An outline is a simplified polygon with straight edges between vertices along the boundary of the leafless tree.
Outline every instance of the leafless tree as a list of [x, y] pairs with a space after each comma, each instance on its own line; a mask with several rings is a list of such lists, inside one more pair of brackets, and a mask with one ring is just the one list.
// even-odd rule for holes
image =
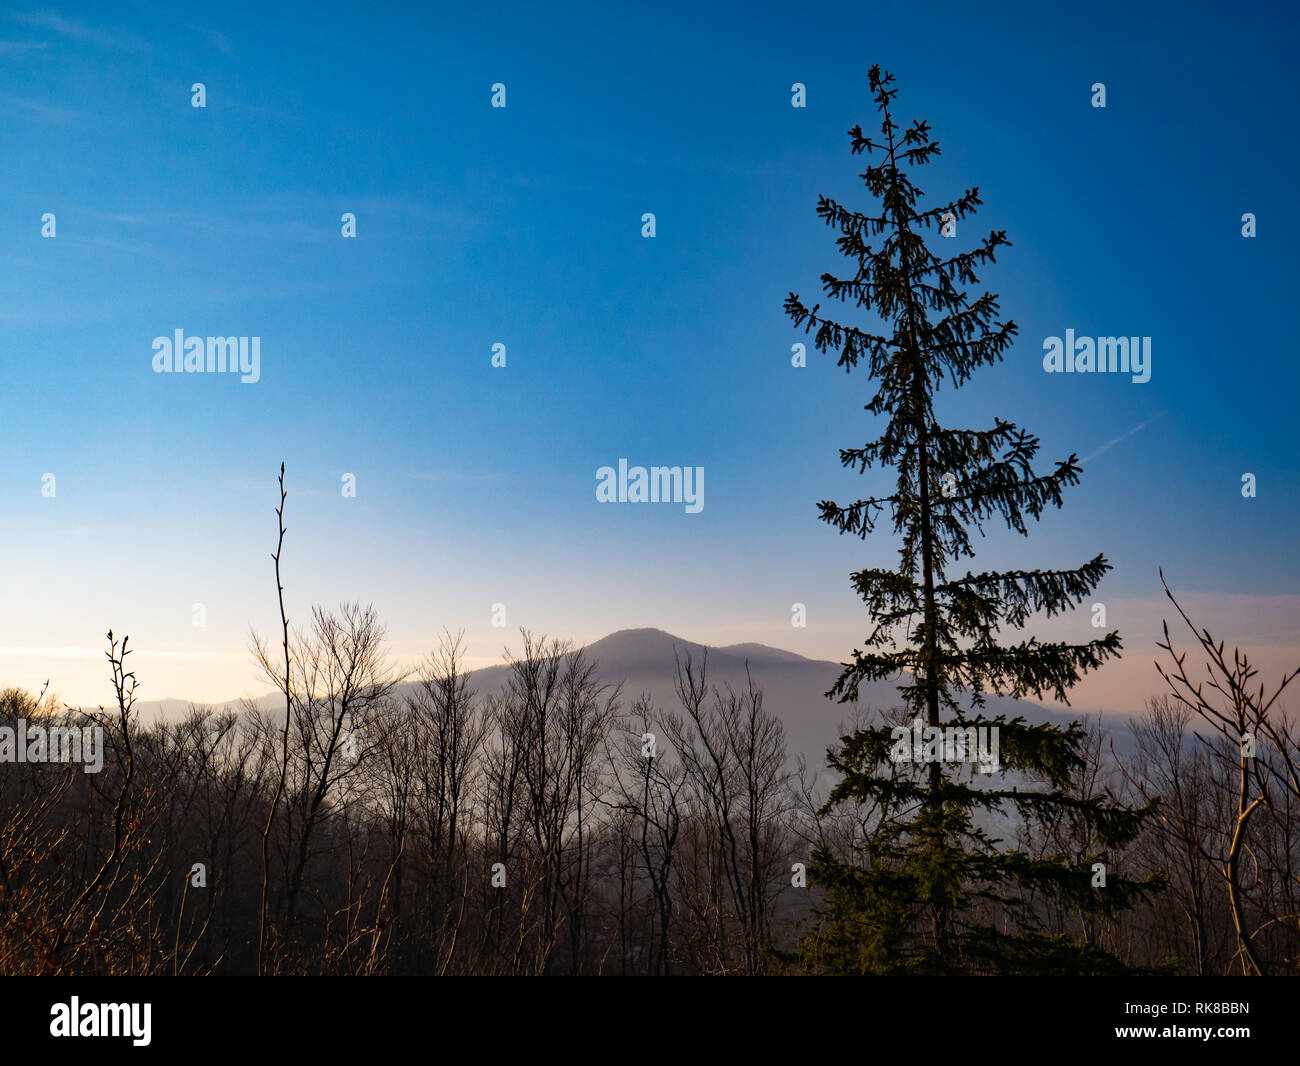
[[[789, 851], [788, 817], [796, 805], [790, 782], [783, 728], [779, 720], [764, 709], [762, 693], [749, 676], [745, 691], [710, 689], [707, 680], [707, 656], [697, 671], [689, 655], [678, 662], [676, 685], [681, 711], [666, 717], [666, 728], [684, 771], [689, 814], [685, 829], [691, 863], [681, 866], [684, 903], [694, 926], [690, 940], [699, 965], [708, 972], [756, 974], [766, 972], [772, 901], [788, 884], [783, 860]], [[734, 955], [729, 947], [733, 926], [741, 944]]]
[[[1300, 670], [1284, 674], [1271, 694], [1263, 683], [1256, 684], [1257, 670], [1239, 648], [1227, 655], [1224, 641], [1216, 641], [1208, 629], [1197, 629], [1160, 575], [1167, 596], [1195, 639], [1203, 657], [1205, 680], [1194, 680], [1188, 671], [1188, 653], [1176, 651], [1166, 622], [1161, 647], [1172, 661], [1168, 667], [1157, 662], [1157, 669], [1168, 686], [1170, 698], [1216, 732], [1223, 743], [1205, 743], [1219, 782], [1231, 782], [1233, 805], [1225, 832], [1227, 844], [1219, 870], [1225, 885], [1243, 973], [1264, 977], [1268, 972], [1256, 939], [1269, 926], [1284, 926], [1293, 936], [1300, 918], [1286, 895], [1283, 911], [1250, 907], [1251, 890], [1266, 883], [1260, 864], [1258, 821], [1271, 810], [1283, 832], [1287, 869], [1292, 869], [1296, 754], [1291, 727], [1279, 700]], [[1291, 951], [1286, 964], [1293, 967], [1296, 959]]]

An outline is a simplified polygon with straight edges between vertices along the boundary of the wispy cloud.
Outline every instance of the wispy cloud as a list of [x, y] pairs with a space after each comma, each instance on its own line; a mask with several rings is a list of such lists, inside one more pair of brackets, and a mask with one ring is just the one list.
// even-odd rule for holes
[[1144, 429], [1158, 419], [1161, 415], [1156, 415], [1117, 437], [1105, 443], [1080, 461], [1081, 465], [1089, 462], [1124, 440], [1134, 435]]
[[49, 47], [48, 42], [25, 42], [5, 40], [0, 40], [0, 54], [17, 53], [34, 50], [43, 50]]
[[130, 0], [130, 4], [141, 12], [151, 24], [157, 24], [164, 21], [169, 22], [190, 34], [205, 39], [208, 45], [227, 57], [234, 57], [235, 52], [230, 38], [225, 32], [187, 21], [177, 9], [183, 6], [172, 3], [150, 3], [143, 0]]
[[118, 224], [129, 225], [135, 225], [148, 224], [150, 220], [144, 216], [118, 212], [105, 212], [87, 208], [78, 208], [78, 213]]
[[436, 471], [415, 472], [411, 476], [417, 480], [432, 481], [485, 481], [501, 479], [506, 476], [503, 472], [480, 472], [449, 470], [434, 470]]
[[[0, 646], [0, 659], [12, 658], [105, 659], [105, 649], [69, 646]], [[172, 660], [188, 661], [201, 660], [241, 661], [248, 657], [245, 650], [211, 650], [187, 651], [131, 648], [131, 655], [143, 659]]]
[[59, 124], [71, 123], [79, 120], [85, 116], [87, 112], [6, 94], [0, 94], [0, 102], [9, 107], [20, 109], [43, 121]]
[[229, 38], [225, 33], [207, 28], [202, 26], [186, 24], [188, 29], [207, 38], [212, 47], [227, 57], [233, 57], [235, 53]]
[[50, 12], [21, 13], [16, 12], [9, 15], [10, 20], [20, 25], [52, 33], [67, 40], [115, 51], [143, 51], [149, 48], [147, 42], [137, 36], [94, 26]]

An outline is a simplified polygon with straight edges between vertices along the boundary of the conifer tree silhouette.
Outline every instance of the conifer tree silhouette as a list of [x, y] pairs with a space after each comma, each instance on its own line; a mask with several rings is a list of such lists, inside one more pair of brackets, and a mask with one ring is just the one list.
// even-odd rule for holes
[[[1095, 945], [1043, 926], [1044, 905], [1094, 921], [1157, 888], [1158, 880], [1131, 882], [1116, 874], [1114, 857], [1138, 832], [1153, 808], [1129, 809], [1077, 790], [1085, 730], [984, 717], [985, 693], [1062, 699], [1081, 676], [1121, 651], [1118, 632], [1080, 644], [999, 639], [1001, 628], [1022, 629], [1037, 611], [1049, 617], [1071, 609], [1091, 593], [1111, 566], [1102, 553], [1075, 569], [1026, 569], [956, 574], [962, 558], [975, 556], [969, 534], [996, 516], [1021, 534], [1078, 479], [1081, 468], [1074, 453], [1041, 476], [1032, 470], [1038, 439], [1000, 417], [987, 429], [952, 429], [938, 423], [934, 401], [943, 384], [959, 389], [978, 368], [1000, 361], [1018, 331], [1013, 321], [1001, 322], [996, 294], [967, 295], [979, 269], [1009, 243], [1004, 230], [993, 231], [973, 249], [942, 257], [929, 248], [927, 233], [943, 240], [982, 203], [978, 187], [926, 211], [907, 170], [929, 163], [941, 150], [924, 120], [905, 129], [893, 120], [894, 77], [873, 65], [868, 79], [881, 120], [879, 138], [851, 129], [851, 152], [878, 158], [860, 175], [880, 209], [864, 215], [822, 195], [816, 210], [853, 266], [844, 277], [822, 274], [825, 297], [872, 313], [881, 324], [878, 334], [839, 323], [790, 292], [784, 310], [849, 372], [864, 367], [875, 390], [865, 410], [886, 420], [877, 440], [839, 452], [845, 468], [891, 467], [897, 475], [892, 494], [842, 504], [820, 501], [820, 518], [841, 532], [866, 538], [886, 513], [899, 540], [898, 566], [855, 571], [850, 580], [870, 611], [873, 627], [826, 696], [855, 702], [861, 683], [911, 675], [898, 687], [906, 709], [926, 726], [998, 727], [1001, 771], [980, 783], [968, 764], [898, 761], [889, 725], [857, 730], [829, 754], [837, 780], [823, 813], [855, 801], [875, 811], [872, 824], [848, 855], [815, 849], [811, 876], [827, 893], [801, 951], [807, 965], [837, 973], [1117, 972], [1124, 964]], [[1073, 851], [1043, 858], [1013, 846], [994, 832], [1034, 822], [1067, 825]], [[1094, 887], [1093, 863], [1109, 864], [1105, 887]]]

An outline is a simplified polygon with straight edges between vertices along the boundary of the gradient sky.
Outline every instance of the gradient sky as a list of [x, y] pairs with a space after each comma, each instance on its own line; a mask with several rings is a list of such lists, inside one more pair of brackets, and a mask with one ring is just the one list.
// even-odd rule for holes
[[[474, 663], [494, 662], [519, 625], [584, 642], [619, 628], [654, 625], [707, 644], [753, 640], [840, 660], [869, 628], [847, 574], [896, 559], [890, 538], [845, 539], [816, 519], [816, 500], [866, 496], [878, 482], [841, 471], [837, 450], [873, 438], [869, 382], [811, 351], [807, 369], [791, 368], [787, 291], [819, 300], [819, 274], [845, 265], [814, 209], [819, 192], [870, 210], [845, 131], [875, 123], [865, 73], [877, 61], [898, 76], [900, 120], [928, 118], [944, 154], [916, 177], [935, 203], [979, 184], [986, 207], [958, 227], [959, 244], [1004, 227], [1013, 245], [981, 277], [1021, 329], [1009, 357], [939, 404], [948, 425], [981, 426], [1001, 415], [1040, 435], [1042, 467], [1073, 452], [1088, 458], [1082, 484], [1024, 540], [993, 529], [972, 566], [1074, 566], [1103, 550], [1116, 566], [1098, 592], [1129, 653], [1076, 691], [1076, 707], [1133, 710], [1160, 687], [1150, 661], [1163, 613], [1157, 566], [1216, 635], [1256, 649], [1274, 673], [1300, 652], [1293, 350], [1297, 18], [1283, 5], [991, 5], [814, 5], [547, 5], [546, 15], [500, 4], [438, 13], [411, 5], [226, 5], [189, 18], [166, 4], [21, 6], [0, 15], [0, 588], [0, 683], [51, 687], [70, 702], [107, 701], [103, 633], [130, 633], [142, 698], [225, 699], [262, 691], [247, 654], [248, 627], [274, 631], [275, 472], [288, 464], [287, 599], [298, 622], [315, 602], [374, 601], [401, 657], [427, 651], [441, 627], [464, 628]], [[617, 460], [705, 467], [705, 510], [596, 503], [594, 471]], [[1152, 380], [1043, 373], [1042, 339], [1065, 332], [1151, 336]], [[152, 373], [152, 339], [174, 331], [261, 337], [261, 379]], [[1042, 634], [1093, 637], [1083, 610]], [[340, 214], [357, 214], [358, 238], [340, 237]], [[492, 83], [506, 83], [508, 107], [490, 108]], [[807, 84], [807, 108], [791, 108], [791, 83]], [[807, 604], [808, 628], [790, 626], [792, 603]], [[57, 214], [57, 238], [41, 238], [42, 213]], [[191, 83], [206, 84], [207, 108], [191, 108]], [[641, 238], [642, 212], [656, 213], [657, 237]], [[490, 627], [495, 602], [506, 604], [508, 629]], [[1092, 83], [1106, 84], [1107, 108], [1090, 106]], [[489, 366], [495, 342], [507, 345], [507, 368]], [[1240, 235], [1246, 211], [1258, 215], [1258, 237]], [[1259, 479], [1256, 499], [1240, 495], [1245, 471]], [[57, 497], [41, 496], [43, 474], [57, 475]], [[340, 495], [343, 473], [356, 475], [356, 498]]]

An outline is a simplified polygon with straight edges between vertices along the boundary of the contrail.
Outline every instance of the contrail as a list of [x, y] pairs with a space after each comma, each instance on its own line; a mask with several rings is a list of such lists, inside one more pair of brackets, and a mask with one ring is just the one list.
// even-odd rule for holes
[[1157, 415], [1139, 424], [1125, 433], [1107, 442], [1079, 462], [1082, 466], [1122, 441], [1144, 429], [1161, 416]]

